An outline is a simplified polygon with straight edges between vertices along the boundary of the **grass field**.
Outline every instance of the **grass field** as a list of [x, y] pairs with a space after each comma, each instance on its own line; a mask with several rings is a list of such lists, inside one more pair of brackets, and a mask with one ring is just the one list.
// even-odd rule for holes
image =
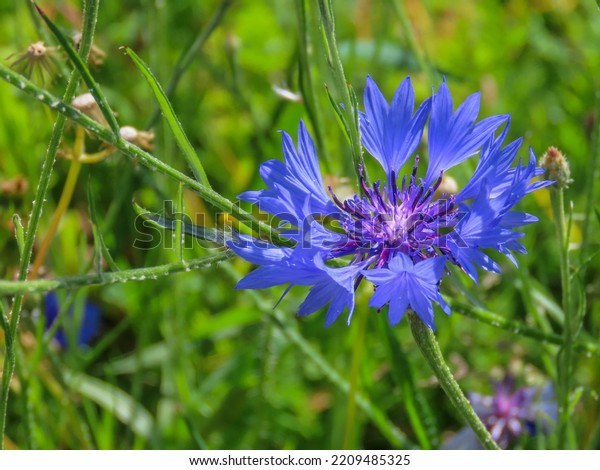
[[[256, 227], [228, 205], [242, 191], [264, 188], [258, 169], [265, 160], [282, 158], [280, 129], [294, 136], [302, 118], [315, 140], [325, 183], [347, 196], [357, 191], [353, 151], [332, 103], [344, 102], [343, 119], [352, 114], [345, 82], [356, 92], [361, 110], [367, 74], [375, 79], [388, 99], [409, 74], [420, 104], [446, 79], [456, 104], [481, 91], [481, 117], [511, 114], [508, 141], [525, 137], [518, 156], [527, 159], [530, 146], [539, 159], [550, 145], [559, 148], [569, 161], [572, 180], [566, 189], [541, 189], [526, 197], [517, 208], [540, 218], [523, 229], [527, 254], [517, 254], [518, 268], [503, 256], [491, 255], [502, 267], [502, 275], [481, 271], [477, 285], [455, 268], [440, 287], [454, 311], [449, 317], [436, 307], [436, 339], [456, 380], [467, 395], [493, 396], [495, 383], [512, 376], [517, 386], [549, 390], [548, 405], [556, 416], [532, 433], [517, 431], [506, 447], [521, 449], [600, 449], [600, 212], [598, 179], [600, 162], [600, 15], [596, 2], [566, 0], [490, 1], [334, 0], [335, 42], [327, 27], [327, 0], [104, 1], [94, 14], [95, 1], [45, 0], [38, 3], [59, 33], [59, 38], [26, 0], [0, 0], [0, 231], [0, 284], [2, 387], [5, 449], [404, 449], [452, 446], [464, 425], [417, 346], [406, 318], [392, 328], [385, 312], [367, 306], [373, 290], [364, 284], [357, 289], [355, 314], [366, 318], [347, 325], [343, 318], [324, 329], [325, 309], [303, 318], [296, 314], [309, 289], [296, 286], [278, 303], [285, 288], [234, 290], [235, 284], [254, 267], [209, 239], [231, 225], [248, 234]], [[61, 41], [83, 30], [82, 51], [95, 25], [88, 71], [111, 109], [104, 116], [98, 108], [89, 120], [62, 118], [61, 106], [89, 90]], [[205, 240], [183, 234], [181, 223], [166, 231], [143, 218], [144, 211], [204, 227]], [[111, 121], [137, 129], [133, 145], [115, 143]], [[475, 156], [451, 172], [459, 188], [465, 185], [478, 163]], [[365, 153], [366, 166], [373, 178], [381, 177], [376, 161]], [[162, 84], [166, 109], [161, 113], [154, 83]], [[27, 47], [43, 40], [42, 59]], [[147, 65], [157, 82], [143, 74], [137, 57]], [[239, 207], [256, 215], [249, 203]]]

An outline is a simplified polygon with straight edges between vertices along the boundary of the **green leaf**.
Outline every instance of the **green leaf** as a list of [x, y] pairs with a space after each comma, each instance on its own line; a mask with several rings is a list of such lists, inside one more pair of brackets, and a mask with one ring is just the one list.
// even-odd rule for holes
[[24, 228], [20, 217], [18, 214], [14, 214], [12, 220], [15, 227], [15, 236], [17, 243], [19, 254], [22, 258], [24, 251], [25, 241]]
[[12, 341], [12, 339], [10, 335], [10, 331], [8, 319], [6, 315], [6, 310], [2, 301], [0, 301], [0, 322], [5, 335], [5, 342]]
[[167, 96], [161, 86], [148, 67], [134, 51], [128, 47], [121, 48], [133, 61], [148, 83], [153, 92], [161, 110], [175, 138], [178, 145], [182, 151], [187, 162], [197, 180], [207, 187], [211, 187], [204, 169], [181, 124], [177, 118]]

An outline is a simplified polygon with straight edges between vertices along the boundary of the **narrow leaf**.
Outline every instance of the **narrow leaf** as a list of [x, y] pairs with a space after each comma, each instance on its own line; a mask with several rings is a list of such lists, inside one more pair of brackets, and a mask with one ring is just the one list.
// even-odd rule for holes
[[131, 58], [138, 69], [146, 79], [153, 92], [163, 114], [176, 140], [197, 180], [205, 186], [210, 188], [210, 184], [204, 169], [197, 155], [174, 112], [173, 108], [161, 86], [148, 67], [130, 47], [125, 47], [121, 49]]
[[15, 236], [19, 252], [19, 256], [23, 256], [25, 241], [24, 228], [20, 217], [18, 214], [14, 214], [12, 219], [15, 227]]

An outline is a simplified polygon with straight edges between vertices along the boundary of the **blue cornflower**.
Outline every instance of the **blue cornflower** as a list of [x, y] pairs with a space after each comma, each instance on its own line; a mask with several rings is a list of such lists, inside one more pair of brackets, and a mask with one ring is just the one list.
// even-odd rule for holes
[[[527, 387], [515, 388], [515, 380], [513, 376], [507, 375], [503, 381], [494, 384], [494, 395], [486, 396], [476, 393], [468, 394], [474, 410], [499, 446], [505, 449], [516, 443], [523, 434], [534, 436], [538, 433], [548, 433], [559, 415], [552, 385], [548, 383], [542, 387]], [[484, 449], [473, 431], [466, 426], [444, 444], [443, 449]]]
[[[354, 309], [354, 291], [364, 278], [376, 286], [369, 305], [379, 309], [387, 305], [390, 324], [398, 323], [409, 306], [430, 328], [434, 327], [433, 302], [438, 303], [447, 314], [450, 310], [440, 295], [439, 287], [448, 262], [458, 266], [477, 283], [477, 268], [499, 273], [500, 267], [484, 250], [495, 249], [516, 263], [513, 252], [526, 253], [518, 240], [524, 234], [513, 229], [537, 221], [532, 215], [511, 210], [525, 195], [551, 183], [547, 181], [531, 182], [541, 174], [532, 151], [527, 162], [514, 164], [521, 138], [503, 147], [509, 124], [509, 115], [494, 116], [478, 121], [480, 95], [472, 94], [454, 111], [451, 94], [444, 80], [437, 92], [415, 109], [415, 98], [410, 78], [405, 78], [389, 104], [373, 80], [368, 76], [364, 96], [364, 111], [359, 114], [362, 146], [382, 165], [387, 180], [369, 185], [364, 175], [360, 175], [360, 193], [341, 201], [331, 187], [324, 188], [314, 144], [303, 122], [299, 126], [297, 146], [286, 132], [282, 133], [284, 161], [270, 160], [261, 165], [260, 174], [268, 189], [244, 192], [237, 198], [252, 203], [281, 220], [280, 233], [297, 243], [292, 247], [280, 247], [246, 236], [240, 236], [229, 244], [236, 254], [260, 266], [239, 282], [236, 288], [253, 289], [283, 284], [312, 286], [299, 311], [300, 315], [310, 314], [329, 303], [325, 325], [330, 325], [347, 307], [349, 323]], [[437, 194], [444, 175], [450, 168], [477, 154], [479, 162], [470, 181], [456, 194]], [[417, 177], [421, 158], [415, 154], [421, 142], [428, 118], [427, 165], [424, 177]], [[402, 172], [408, 161], [414, 157], [411, 170]]]
[[[87, 346], [96, 335], [100, 327], [100, 310], [98, 306], [86, 300], [83, 307], [83, 313], [80, 324], [78, 328], [78, 346]], [[45, 329], [49, 330], [58, 317], [60, 311], [60, 307], [57, 294], [52, 291], [44, 295], [45, 317]], [[68, 347], [68, 339], [63, 327], [61, 325], [56, 332], [54, 338], [59, 345], [63, 348]], [[73, 309], [71, 308], [67, 314], [66, 321], [73, 321]]]

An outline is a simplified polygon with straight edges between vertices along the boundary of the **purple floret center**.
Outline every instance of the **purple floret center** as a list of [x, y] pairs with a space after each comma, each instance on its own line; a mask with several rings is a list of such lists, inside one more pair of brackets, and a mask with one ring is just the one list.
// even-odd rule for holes
[[442, 174], [433, 185], [424, 185], [422, 181], [417, 180], [418, 156], [409, 180], [404, 177], [399, 187], [396, 175], [392, 172], [386, 189], [379, 181], [370, 186], [366, 182], [364, 176], [359, 177], [363, 195], [356, 195], [341, 202], [330, 187], [328, 188], [334, 202], [342, 212], [338, 222], [348, 238], [332, 250], [332, 256], [357, 255], [361, 257], [372, 257], [377, 267], [382, 267], [398, 252], [409, 256], [415, 263], [440, 254], [440, 239], [450, 231], [459, 221], [458, 208], [453, 196], [444, 195], [437, 199], [435, 193], [442, 181]]

